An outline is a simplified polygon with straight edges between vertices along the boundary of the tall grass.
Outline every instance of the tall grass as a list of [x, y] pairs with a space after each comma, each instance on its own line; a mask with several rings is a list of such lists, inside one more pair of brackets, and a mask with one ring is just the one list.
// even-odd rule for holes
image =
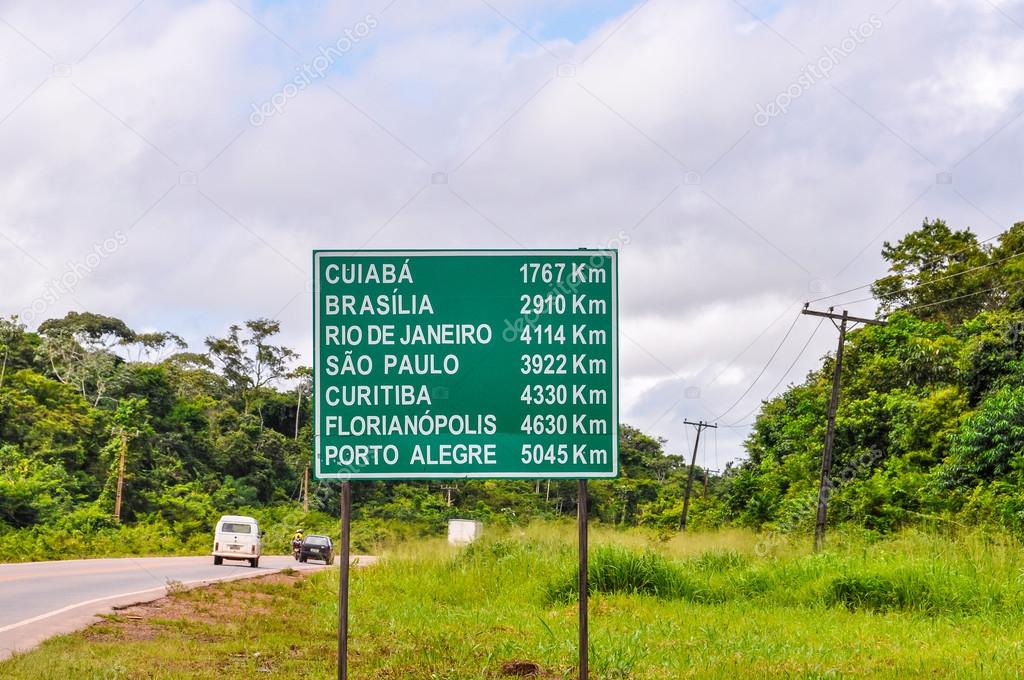
[[[591, 663], [597, 677], [683, 677], [679, 659], [707, 659], [705, 671], [693, 677], [769, 677], [803, 669], [812, 677], [846, 677], [863, 673], [896, 678], [924, 668], [944, 670], [959, 662], [955, 645], [938, 642], [939, 630], [1016, 631], [1024, 630], [1024, 562], [1020, 543], [1011, 537], [972, 533], [953, 536], [914, 531], [881, 537], [858, 531], [834, 531], [824, 553], [812, 553], [810, 536], [774, 538], [768, 551], [763, 550], [764, 537], [748, 530], [665, 536], [643, 530], [618, 531], [594, 525], [591, 529], [588, 581], [595, 621]], [[439, 540], [415, 541], [386, 552], [380, 568], [360, 574], [359, 591], [382, 601], [405, 603], [404, 626], [412, 645], [448, 644], [435, 638], [441, 621], [450, 636], [456, 631], [499, 631], [488, 647], [473, 650], [482, 659], [479, 672], [464, 677], [486, 677], [497, 661], [518, 658], [545, 660], [573, 659], [575, 613], [572, 604], [579, 596], [574, 523], [546, 524], [494, 532], [472, 545], [457, 550]], [[816, 665], [820, 621], [830, 626], [831, 666]], [[958, 677], [972, 677], [993, 667], [982, 656]], [[885, 645], [865, 656], [864, 645], [877, 636], [889, 640], [895, 659]], [[715, 657], [727, 648], [737, 650], [738, 657]], [[928, 646], [917, 649], [917, 636], [929, 639]], [[572, 675], [564, 665], [555, 674]], [[615, 625], [606, 620], [617, 611]], [[426, 666], [444, 678], [437, 666]]]
[[[743, 531], [665, 536], [645, 531], [620, 532], [595, 525], [590, 532], [591, 677], [605, 679], [816, 677], [933, 678], [1020, 677], [1024, 659], [1024, 563], [1020, 543], [1011, 537], [978, 533], [950, 535], [913, 531], [882, 537], [855, 530], [832, 532], [826, 551], [813, 555], [807, 535], [773, 539], [765, 551], [765, 536]], [[492, 531], [472, 545], [455, 549], [442, 539], [420, 539], [386, 548], [378, 566], [353, 571], [350, 594], [350, 668], [354, 677], [431, 679], [498, 678], [507, 662], [527, 660], [542, 667], [543, 678], [575, 678], [577, 613], [575, 525], [567, 522]], [[330, 677], [337, 622], [337, 571], [327, 570], [294, 585], [224, 585], [241, 598], [243, 588], [286, 589], [288, 594], [264, 613], [213, 625], [186, 615], [168, 622], [149, 622], [160, 635], [153, 640], [103, 642], [85, 635], [53, 641], [32, 654], [0, 665], [0, 676], [16, 678], [57, 677], [101, 677], [110, 667], [124, 670], [110, 677], [223, 677], [230, 663], [240, 677], [253, 677], [265, 665], [281, 678]], [[212, 593], [200, 605], [225, 599]], [[203, 598], [202, 591], [192, 591], [181, 598]], [[253, 612], [270, 603], [262, 597]]]
[[[677, 598], [694, 598], [698, 587], [678, 565], [673, 563], [661, 554], [648, 549], [641, 552], [618, 546], [599, 546], [589, 557], [588, 572], [588, 593], [647, 595], [668, 599]], [[565, 570], [562, 575], [549, 583], [545, 592], [545, 600], [552, 603], [565, 603], [578, 598], [579, 594], [577, 570]]]
[[[678, 537], [661, 542], [635, 541], [639, 534], [597, 534], [597, 544], [589, 555], [588, 590], [590, 594], [624, 594], [703, 603], [746, 602], [776, 606], [829, 607], [878, 612], [904, 611], [930, 615], [982, 614], [1011, 614], [1024, 611], [1024, 561], [1020, 544], [1011, 537], [969, 533], [954, 538], [911, 531], [883, 539], [873, 540], [848, 536], [832, 543], [828, 551], [813, 555], [806, 544], [794, 540], [778, 547], [772, 555], [760, 556], [748, 548], [757, 542], [750, 534], [745, 542], [736, 540], [740, 534]], [[568, 549], [556, 571], [545, 583], [539, 596], [546, 603], [567, 603], [578, 598], [578, 570], [574, 551]], [[531, 541], [515, 543], [506, 538], [475, 544], [467, 554], [529, 552], [537, 556], [546, 546], [531, 533]]]

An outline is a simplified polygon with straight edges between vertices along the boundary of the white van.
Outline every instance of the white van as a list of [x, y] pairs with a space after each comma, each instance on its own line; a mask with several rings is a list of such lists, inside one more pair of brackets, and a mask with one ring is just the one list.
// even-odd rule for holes
[[262, 535], [257, 522], [253, 517], [226, 515], [219, 519], [215, 528], [214, 544], [212, 553], [215, 565], [221, 565], [224, 559], [233, 560], [247, 560], [253, 568], [257, 568], [262, 551]]

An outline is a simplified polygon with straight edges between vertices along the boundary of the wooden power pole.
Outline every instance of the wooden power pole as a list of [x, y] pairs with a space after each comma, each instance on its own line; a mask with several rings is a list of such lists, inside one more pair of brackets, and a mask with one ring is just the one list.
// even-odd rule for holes
[[[826, 312], [810, 310], [805, 303], [803, 314], [821, 317], [830, 319], [839, 331], [839, 336], [834, 369], [833, 382], [827, 416], [827, 425], [822, 460], [814, 540], [814, 551], [820, 551], [824, 544], [827, 516], [827, 506], [831, 482], [831, 472], [835, 431], [835, 421], [840, 393], [841, 370], [846, 333], [849, 329], [848, 324], [863, 323], [869, 325], [885, 325], [884, 321], [850, 316], [846, 310], [839, 314], [834, 313], [832, 307]], [[839, 324], [835, 323], [838, 318]]]
[[303, 486], [303, 512], [308, 514], [309, 510], [309, 465], [307, 464], [304, 471]]
[[457, 490], [457, 487], [451, 484], [442, 484], [440, 489], [446, 493], [446, 506], [451, 508], [452, 504], [452, 494], [453, 490]]
[[127, 448], [127, 433], [123, 428], [119, 428], [119, 433], [121, 441], [120, 450], [120, 457], [119, 461], [114, 514], [114, 518], [116, 522], [120, 523], [121, 519], [121, 512], [125, 472]]
[[712, 425], [704, 421], [694, 422], [684, 420], [684, 424], [697, 427], [697, 433], [685, 490], [683, 510], [680, 518], [679, 531], [685, 533], [687, 522], [689, 505], [693, 482], [695, 469], [695, 465], [701, 433], [705, 428], [717, 429], [717, 425]]

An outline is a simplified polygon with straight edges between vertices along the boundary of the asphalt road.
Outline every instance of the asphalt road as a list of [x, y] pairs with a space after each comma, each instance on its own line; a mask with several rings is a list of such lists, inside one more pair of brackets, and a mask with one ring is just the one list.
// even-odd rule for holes
[[[312, 563], [299, 564], [290, 556], [264, 556], [255, 570], [242, 562], [226, 562], [221, 566], [214, 566], [211, 557], [169, 557], [98, 559], [9, 564], [0, 564], [0, 661], [15, 652], [27, 650], [49, 637], [79, 629], [95, 621], [95, 615], [112, 611], [113, 607], [158, 599], [165, 595], [168, 581], [179, 581], [188, 587], [211, 582], [270, 574], [287, 567], [305, 571], [323, 569], [323, 565]], [[373, 559], [362, 557], [359, 562], [364, 564]]]

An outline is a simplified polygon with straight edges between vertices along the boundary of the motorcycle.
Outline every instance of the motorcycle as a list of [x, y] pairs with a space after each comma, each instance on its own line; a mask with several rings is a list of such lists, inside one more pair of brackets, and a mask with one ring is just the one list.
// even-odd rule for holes
[[297, 561], [299, 560], [301, 544], [301, 541], [296, 539], [292, 541], [292, 546], [293, 558]]

